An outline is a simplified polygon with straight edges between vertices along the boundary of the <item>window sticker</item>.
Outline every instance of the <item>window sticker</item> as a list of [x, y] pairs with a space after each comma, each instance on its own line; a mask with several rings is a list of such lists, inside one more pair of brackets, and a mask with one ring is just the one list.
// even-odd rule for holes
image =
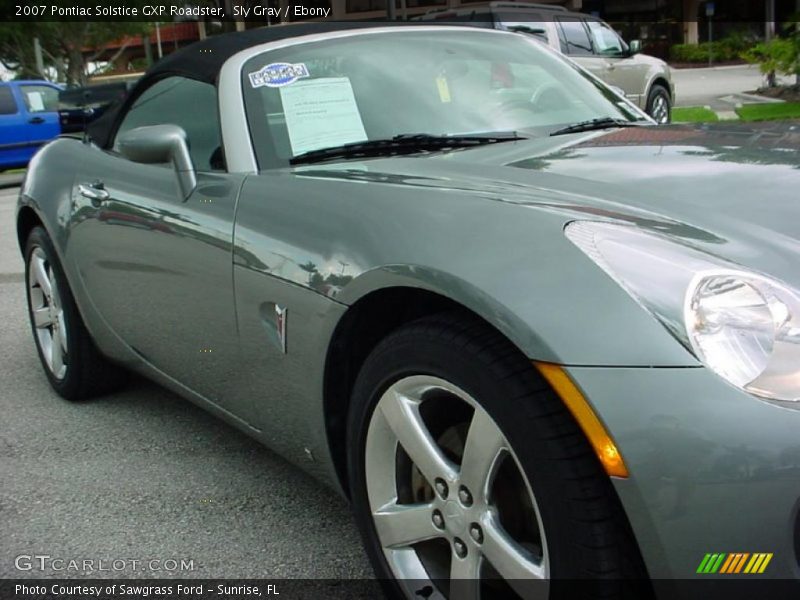
[[255, 72], [248, 73], [252, 88], [267, 87], [282, 87], [294, 83], [299, 79], [309, 77], [308, 69], [304, 63], [291, 64], [289, 63], [272, 63]]
[[451, 96], [450, 92], [447, 78], [443, 75], [439, 75], [436, 79], [437, 86], [441, 103], [451, 103]]
[[26, 93], [28, 100], [29, 108], [30, 112], [40, 112], [45, 111], [45, 107], [42, 93], [38, 91], [31, 91]]
[[310, 79], [288, 87], [281, 87], [280, 92], [289, 139], [293, 155], [318, 149], [366, 140], [367, 137], [349, 78], [345, 77]]

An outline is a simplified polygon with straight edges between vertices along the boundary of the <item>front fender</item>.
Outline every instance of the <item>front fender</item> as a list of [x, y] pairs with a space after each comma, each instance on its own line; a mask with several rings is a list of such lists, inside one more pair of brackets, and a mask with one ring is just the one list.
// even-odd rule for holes
[[445, 297], [465, 307], [485, 320], [503, 334], [532, 360], [574, 365], [595, 366], [607, 365], [680, 367], [695, 366], [699, 364], [662, 326], [575, 248], [572, 260], [566, 260], [561, 265], [571, 264], [570, 269], [540, 263], [534, 256], [527, 265], [518, 263], [485, 271], [472, 271], [469, 278], [439, 269], [416, 264], [382, 266], [363, 273], [337, 293], [336, 300], [349, 305], [374, 292], [391, 288], [419, 288]]
[[[316, 166], [299, 172], [277, 172], [247, 178], [237, 208], [234, 263], [317, 292], [350, 306], [371, 292], [394, 287], [423, 287], [471, 310], [509, 337], [528, 358], [571, 365], [662, 366], [697, 366], [697, 362], [674, 337], [564, 235], [564, 226], [582, 213], [568, 208], [559, 192], [518, 187], [496, 181], [490, 188], [484, 180], [456, 187], [455, 180], [443, 177], [444, 165], [439, 166], [435, 179], [420, 172], [414, 177], [381, 173], [381, 163], [371, 162], [369, 171], [348, 163], [347, 170]], [[410, 165], [422, 170], [427, 164], [418, 159], [393, 159], [390, 165]], [[504, 199], [515, 195], [529, 200], [534, 195], [544, 198], [537, 205], [519, 204]], [[513, 175], [528, 176], [520, 170]]]

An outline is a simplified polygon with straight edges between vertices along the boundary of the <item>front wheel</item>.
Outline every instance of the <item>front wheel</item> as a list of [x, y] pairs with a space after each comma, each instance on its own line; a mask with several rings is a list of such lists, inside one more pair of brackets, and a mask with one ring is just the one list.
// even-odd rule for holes
[[671, 99], [669, 91], [661, 85], [656, 84], [652, 86], [648, 96], [646, 111], [658, 124], [667, 124], [671, 122]]
[[508, 341], [482, 323], [455, 315], [442, 315], [413, 322], [385, 338], [367, 358], [355, 385], [348, 428], [351, 493], [359, 525], [372, 563], [390, 598], [548, 598], [575, 597], [575, 589], [564, 584], [581, 580], [580, 597], [646, 597], [641, 586], [631, 592], [629, 582], [644, 575], [644, 569], [609, 480], [568, 412], [531, 366]]

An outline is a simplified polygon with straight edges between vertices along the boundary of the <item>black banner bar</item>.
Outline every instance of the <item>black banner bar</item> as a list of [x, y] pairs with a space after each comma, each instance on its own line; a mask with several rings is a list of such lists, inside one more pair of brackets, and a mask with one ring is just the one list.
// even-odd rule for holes
[[[287, 579], [227, 580], [221, 579], [32, 579], [0, 580], [0, 599], [7, 600], [249, 600], [256, 598], [276, 598], [280, 600], [360, 600], [385, 598], [384, 585], [394, 586], [393, 582], [375, 580]], [[643, 600], [652, 596], [672, 600], [723, 600], [784, 599], [800, 597], [800, 581], [754, 578], [743, 576], [705, 576], [694, 579], [642, 581], [608, 580], [608, 599]], [[515, 582], [515, 589], [523, 590], [525, 597], [580, 600], [590, 588], [597, 592], [597, 582], [586, 580], [557, 580], [548, 582], [536, 581]], [[403, 588], [412, 590], [420, 599], [429, 598], [433, 592], [430, 581], [405, 581]], [[483, 600], [493, 600], [507, 586], [494, 587], [491, 582], [483, 583], [482, 596]], [[441, 591], [447, 593], [445, 582]]]
[[[386, 2], [368, 4], [370, 9], [357, 12], [347, 0], [188, 0], [1, 0], [0, 5], [0, 21], [19, 22], [77, 22], [96, 21], [111, 22], [134, 21], [160, 23], [208, 21], [257, 23], [262, 25], [310, 20], [369, 20], [378, 23], [387, 20]], [[627, 24], [646, 23], [675, 24], [712, 21], [716, 23], [762, 23], [768, 19], [764, 2], [716, 2], [713, 14], [707, 14], [705, 1], [698, 4], [696, 12], [685, 12], [683, 0], [668, 0], [664, 2], [626, 2], [603, 0], [584, 0], [580, 12]], [[448, 7], [446, 0], [420, 7], [412, 6], [407, 12], [410, 19], [428, 13], [428, 19], [445, 21], [449, 18], [462, 23], [466, 20], [492, 22], [498, 14], [517, 22], [550, 20], [558, 17], [558, 11], [513, 7], [513, 2], [489, 12], [487, 2], [463, 3], [455, 8]], [[779, 11], [775, 18], [779, 22], [793, 19], [793, 10]], [[396, 0], [396, 13], [400, 14], [401, 0]]]

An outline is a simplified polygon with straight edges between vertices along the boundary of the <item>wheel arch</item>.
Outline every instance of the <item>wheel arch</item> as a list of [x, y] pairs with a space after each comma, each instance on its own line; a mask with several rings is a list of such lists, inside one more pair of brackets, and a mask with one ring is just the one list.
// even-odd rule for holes
[[[358, 298], [341, 317], [334, 330], [326, 357], [323, 382], [323, 403], [325, 430], [330, 456], [340, 489], [350, 499], [349, 473], [347, 455], [347, 426], [351, 395], [356, 378], [365, 360], [381, 340], [397, 329], [417, 319], [445, 312], [457, 312], [463, 314], [464, 319], [482, 322], [508, 341], [530, 365], [531, 371], [540, 376], [523, 347], [504, 333], [498, 321], [503, 321], [503, 316], [498, 313], [486, 316], [438, 290], [398, 285], [373, 290]], [[641, 555], [638, 538], [632, 528], [624, 506], [612, 485], [613, 501], [620, 511], [640, 561]], [[581, 431], [582, 438], [591, 446], [585, 432]], [[552, 388], [550, 382], [543, 378], [545, 385]], [[642, 563], [643, 572], [647, 572], [646, 566]]]
[[16, 220], [17, 237], [20, 250], [24, 251], [25, 244], [28, 237], [33, 228], [40, 226], [46, 229], [43, 220], [31, 206], [27, 205], [23, 205], [19, 209]]
[[647, 89], [646, 100], [647, 102], [649, 100], [649, 96], [654, 86], [658, 85], [666, 90], [670, 98], [670, 103], [674, 102], [672, 95], [672, 89], [670, 83], [662, 74], [658, 74], [651, 82]]
[[368, 291], [356, 299], [338, 321], [328, 346], [323, 377], [323, 409], [328, 448], [341, 489], [348, 494], [348, 478], [346, 454], [346, 423], [352, 389], [361, 366], [374, 347], [387, 335], [398, 328], [416, 319], [447, 311], [460, 311], [468, 319], [477, 319], [487, 324], [508, 340], [527, 359], [529, 354], [523, 350], [523, 346], [505, 333], [513, 319], [509, 316], [504, 317], [496, 305], [488, 311], [461, 303], [439, 289], [397, 284]]

